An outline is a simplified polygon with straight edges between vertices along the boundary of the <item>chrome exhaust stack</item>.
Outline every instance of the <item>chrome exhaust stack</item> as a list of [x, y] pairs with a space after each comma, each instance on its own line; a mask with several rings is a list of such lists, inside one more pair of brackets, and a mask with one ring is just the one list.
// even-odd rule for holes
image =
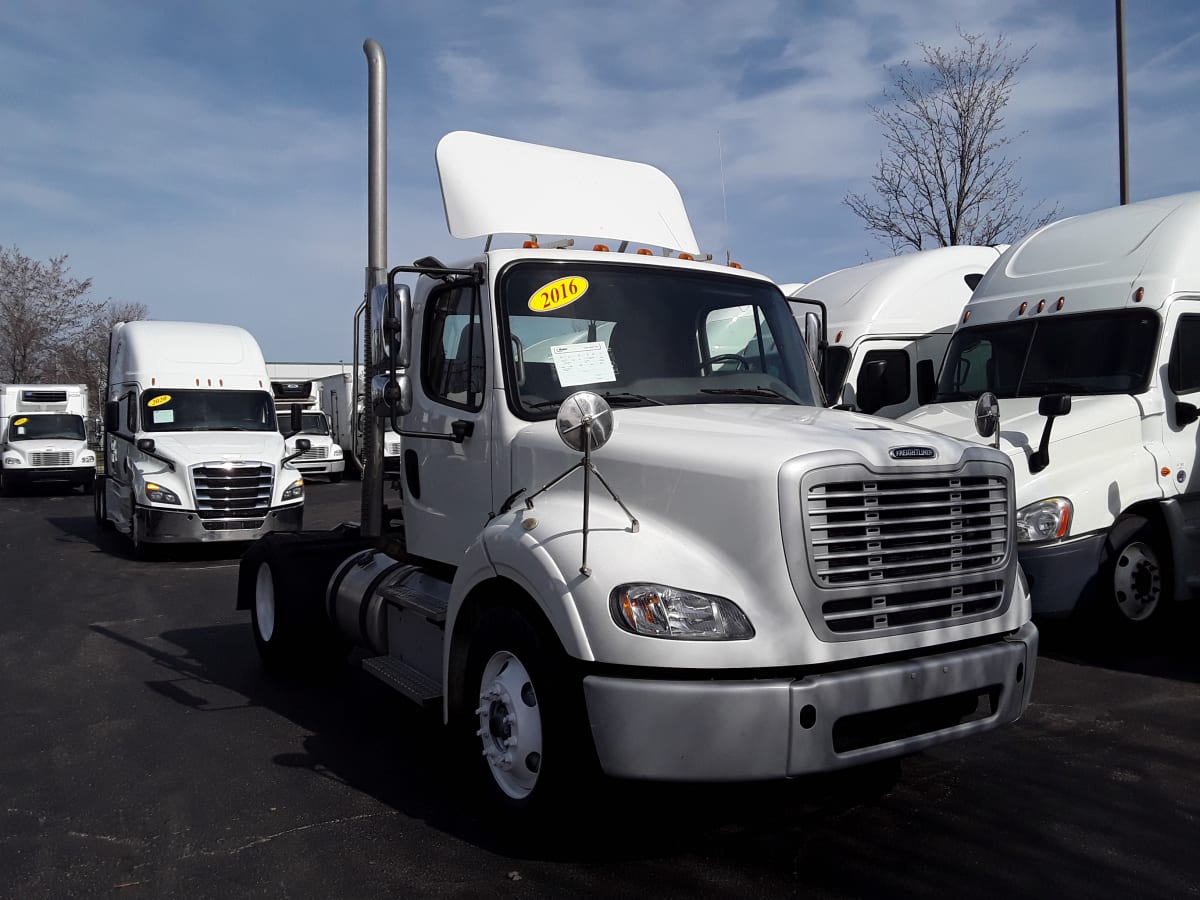
[[[365, 273], [364, 308], [362, 337], [363, 385], [370, 385], [373, 376], [380, 362], [372, 358], [373, 330], [380, 324], [373, 321], [370, 301], [373, 288], [387, 283], [387, 182], [386, 64], [383, 49], [377, 41], [367, 38], [363, 46], [368, 65], [368, 257]], [[364, 404], [364, 414], [367, 418], [364, 438], [360, 534], [372, 538], [381, 536], [383, 527], [383, 424], [369, 402]]]

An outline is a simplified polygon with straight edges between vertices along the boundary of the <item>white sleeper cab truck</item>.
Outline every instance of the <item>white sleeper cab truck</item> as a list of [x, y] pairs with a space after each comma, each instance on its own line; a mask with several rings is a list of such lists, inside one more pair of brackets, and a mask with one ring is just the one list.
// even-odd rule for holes
[[827, 402], [893, 418], [912, 410], [932, 397], [936, 373], [967, 300], [988, 269], [998, 258], [1003, 248], [976, 246], [950, 246], [906, 254], [836, 271], [785, 291], [793, 302], [798, 321], [817, 303], [827, 311], [828, 342], [820, 365]]
[[85, 424], [88, 413], [88, 391], [86, 385], [34, 385], [0, 384], [0, 492], [13, 493], [30, 484], [48, 482], [80, 486], [85, 493], [92, 492], [96, 473], [96, 455], [87, 443]]
[[[295, 454], [292, 466], [305, 475], [322, 475], [335, 484], [343, 479], [345, 461], [342, 448], [333, 438], [329, 416], [319, 408], [317, 382], [313, 380], [272, 381], [272, 390], [275, 400], [279, 432], [285, 435], [285, 454]], [[299, 430], [292, 429], [293, 407], [301, 418]], [[309, 448], [298, 452], [297, 440], [308, 440]]]
[[[284, 438], [278, 430], [270, 383], [259, 346], [248, 332], [236, 326], [190, 322], [138, 321], [116, 324], [111, 331], [109, 379], [105, 409], [106, 471], [95, 499], [96, 520], [128, 535], [138, 554], [149, 544], [251, 540], [271, 531], [299, 529], [302, 525], [304, 482], [284, 449]], [[296, 454], [308, 449], [308, 439], [299, 439]]]
[[[678, 189], [661, 171], [647, 165], [458, 131], [443, 137], [435, 154], [449, 228], [456, 238], [487, 238], [483, 254], [451, 266], [429, 257], [387, 271], [384, 256], [382, 50], [368, 41], [372, 78], [368, 338], [373, 384], [362, 523], [332, 531], [268, 536], [248, 549], [240, 569], [238, 607], [250, 610], [255, 641], [266, 665], [307, 669], [342, 657], [351, 641], [366, 650], [365, 668], [404, 695], [439, 709], [481, 790], [503, 807], [530, 810], [569, 799], [589, 771], [631, 779], [702, 782], [785, 778], [885, 759], [1009, 724], [1022, 715], [1031, 691], [1038, 644], [1012, 543], [1012, 463], [990, 448], [818, 405], [819, 389], [786, 298], [762, 275], [702, 261]], [[415, 465], [403, 467], [403, 516], [384, 516], [378, 436], [393, 420]], [[757, 356], [714, 350], [708, 328], [748, 307]], [[496, 249], [493, 235], [536, 236], [522, 248]], [[534, 360], [524, 350], [558, 335], [564, 342]], [[395, 278], [417, 273], [414, 293]]]
[[983, 434], [998, 413], [997, 445], [1011, 457], [1016, 473], [1017, 535], [1020, 560], [1030, 585], [1035, 615], [1060, 616], [1090, 609], [1116, 625], [1142, 629], [1200, 588], [1200, 506], [1197, 434], [1200, 403], [1200, 192], [1136, 203], [1054, 222], [1024, 237], [1005, 252], [975, 290], [946, 354], [933, 403], [905, 417], [908, 422], [963, 438], [975, 434], [977, 406]]

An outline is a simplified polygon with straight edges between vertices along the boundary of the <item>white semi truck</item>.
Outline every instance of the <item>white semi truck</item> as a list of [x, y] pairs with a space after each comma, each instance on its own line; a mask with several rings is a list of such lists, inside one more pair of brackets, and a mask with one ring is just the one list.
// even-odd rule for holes
[[816, 301], [826, 309], [828, 342], [820, 370], [828, 402], [887, 417], [897, 417], [932, 399], [936, 372], [971, 293], [1005, 247], [950, 246], [906, 254], [832, 272], [799, 286], [782, 286], [794, 306], [799, 322]]
[[[105, 408], [106, 471], [95, 494], [95, 517], [102, 526], [110, 525], [128, 536], [139, 555], [151, 544], [252, 540], [270, 531], [299, 529], [302, 525], [304, 481], [284, 449], [284, 438], [278, 430], [270, 382], [259, 346], [247, 331], [235, 326], [192, 322], [136, 321], [115, 324], [110, 335], [109, 372]], [[299, 439], [298, 453], [308, 448], [308, 439]]]
[[85, 493], [92, 492], [96, 474], [96, 455], [87, 445], [85, 424], [88, 413], [88, 391], [86, 385], [28, 384], [0, 384], [0, 492], [11, 494], [33, 483], [57, 483], [80, 486]]
[[[295, 454], [292, 465], [304, 475], [324, 475], [332, 483], [341, 482], [345, 468], [344, 450], [334, 439], [329, 415], [320, 409], [318, 383], [314, 380], [273, 380], [271, 384], [276, 407], [279, 431], [285, 435], [285, 454]], [[297, 409], [301, 419], [299, 431], [292, 428], [293, 408]], [[308, 450], [298, 451], [297, 441], [301, 439], [308, 440]]]
[[1012, 459], [1016, 474], [1017, 534], [1020, 562], [1030, 583], [1035, 614], [1050, 617], [1091, 609], [1126, 629], [1142, 630], [1200, 589], [1200, 506], [1197, 420], [1200, 403], [1200, 192], [1145, 201], [1063, 220], [1034, 231], [1011, 246], [983, 278], [962, 314], [946, 355], [932, 403], [904, 417], [904, 421], [965, 438], [975, 436], [976, 406], [999, 407], [999, 432], [990, 437]]
[[[351, 642], [366, 649], [364, 668], [410, 699], [438, 708], [482, 793], [502, 807], [528, 812], [572, 798], [582, 774], [696, 782], [782, 778], [886, 759], [1009, 724], [1023, 714], [1033, 682], [1038, 644], [1013, 547], [1011, 462], [995, 450], [843, 411], [823, 409], [798, 328], [783, 294], [763, 275], [702, 262], [677, 188], [662, 172], [646, 165], [463, 132], [448, 134], [437, 146], [437, 166], [451, 235], [487, 239], [483, 254], [451, 266], [426, 256], [412, 266], [386, 267], [383, 58], [379, 45], [368, 40], [371, 133], [365, 357], [373, 372], [361, 524], [332, 531], [267, 536], [246, 551], [239, 574], [238, 607], [249, 611], [258, 652], [269, 667], [310, 669], [341, 658]], [[405, 442], [403, 509], [385, 511], [380, 446], [384, 423], [394, 421]], [[743, 307], [751, 309], [757, 357], [712, 350], [707, 327]], [[544, 361], [522, 351], [558, 333], [565, 338]], [[535, 235], [521, 248], [492, 248], [494, 235]], [[587, 236], [586, 251], [546, 235]], [[590, 324], [597, 339], [576, 341], [579, 320]], [[416, 273], [415, 293], [396, 278]]]

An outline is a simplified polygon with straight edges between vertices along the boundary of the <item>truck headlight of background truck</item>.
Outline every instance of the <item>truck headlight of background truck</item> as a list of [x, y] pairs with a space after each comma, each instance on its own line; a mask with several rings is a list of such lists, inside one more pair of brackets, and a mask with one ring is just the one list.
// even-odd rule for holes
[[296, 479], [282, 494], [282, 501], [288, 501], [302, 499], [304, 495], [303, 479]]
[[1018, 542], [1027, 543], [1055, 540], [1068, 536], [1073, 515], [1073, 505], [1069, 499], [1061, 497], [1054, 497], [1038, 501], [1019, 509], [1016, 515], [1016, 532]]
[[610, 607], [615, 623], [629, 632], [647, 636], [688, 640], [743, 640], [754, 636], [754, 630], [747, 616], [736, 604], [724, 598], [679, 589], [657, 583], [635, 583], [617, 586], [611, 593]]
[[5, 466], [20, 466], [22, 462], [21, 457], [13, 455], [15, 456], [6, 456], [2, 459]]
[[157, 483], [151, 482], [145, 483], [145, 492], [147, 500], [154, 503], [180, 505], [180, 499], [176, 493]]

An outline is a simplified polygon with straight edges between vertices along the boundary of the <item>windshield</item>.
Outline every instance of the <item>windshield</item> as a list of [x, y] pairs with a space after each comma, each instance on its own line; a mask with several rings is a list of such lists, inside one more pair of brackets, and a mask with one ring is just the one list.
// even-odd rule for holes
[[142, 394], [142, 428], [148, 432], [208, 431], [273, 431], [277, 427], [271, 395], [264, 391], [196, 390], [148, 390]]
[[1000, 398], [1037, 397], [1052, 393], [1087, 394], [1139, 393], [1149, 382], [1159, 327], [1158, 316], [1150, 310], [1123, 310], [1002, 323], [960, 329], [953, 337], [943, 363], [935, 402], [977, 398], [983, 391], [991, 391]]
[[[327, 414], [319, 412], [302, 412], [302, 426], [298, 434], [319, 435], [326, 435], [330, 433]], [[277, 417], [278, 429], [282, 434], [289, 434], [291, 430], [291, 415], [289, 411], [279, 413]]]
[[63, 439], [85, 441], [84, 423], [81, 416], [70, 414], [44, 414], [28, 415], [18, 414], [10, 418], [10, 426], [8, 432], [8, 440], [12, 442], [27, 440]]
[[564, 262], [515, 263], [502, 274], [500, 288], [507, 370], [514, 411], [526, 418], [552, 417], [564, 397], [583, 388], [605, 395], [613, 406], [739, 402], [815, 405], [819, 390], [796, 323], [782, 294], [774, 285], [737, 276], [622, 264]]

